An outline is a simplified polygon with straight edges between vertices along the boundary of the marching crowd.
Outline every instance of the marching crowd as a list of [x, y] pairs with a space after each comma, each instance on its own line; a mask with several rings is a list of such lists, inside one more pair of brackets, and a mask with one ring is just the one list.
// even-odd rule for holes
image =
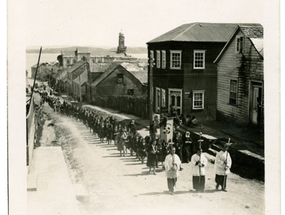
[[[41, 104], [47, 102], [51, 108], [55, 111], [67, 116], [72, 117], [82, 122], [95, 136], [99, 138], [101, 143], [114, 144], [119, 152], [120, 156], [134, 156], [149, 167], [149, 173], [156, 174], [156, 170], [161, 164], [166, 173], [168, 187], [170, 194], [174, 194], [174, 188], [178, 178], [179, 172], [183, 170], [181, 163], [191, 163], [192, 167], [192, 177], [193, 187], [196, 192], [204, 192], [205, 184], [205, 168], [207, 164], [207, 159], [203, 153], [200, 142], [194, 144], [189, 131], [182, 133], [174, 128], [173, 139], [168, 142], [160, 139], [156, 132], [156, 128], [161, 125], [156, 125], [153, 120], [149, 130], [149, 135], [144, 137], [140, 135], [136, 128], [136, 124], [134, 120], [127, 123], [120, 121], [113, 116], [105, 116], [90, 109], [80, 107], [65, 101], [61, 103], [58, 97], [51, 97], [41, 94]], [[216, 175], [215, 179], [217, 191], [221, 185], [222, 190], [226, 192], [226, 186], [227, 176], [231, 167], [231, 158], [228, 152], [229, 144], [225, 144], [222, 150], [217, 154], [215, 162], [215, 169]]]

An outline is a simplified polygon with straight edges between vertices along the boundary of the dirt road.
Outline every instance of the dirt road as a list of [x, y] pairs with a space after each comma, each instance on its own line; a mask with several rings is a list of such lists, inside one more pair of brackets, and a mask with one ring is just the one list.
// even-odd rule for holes
[[174, 195], [169, 195], [167, 185], [165, 173], [160, 167], [155, 175], [148, 174], [148, 168], [133, 156], [120, 157], [119, 153], [114, 145], [107, 145], [107, 143], [100, 143], [98, 138], [93, 135], [85, 125], [73, 118], [66, 117], [54, 112], [46, 104], [43, 109], [52, 125], [45, 127], [54, 129], [45, 130], [42, 134], [56, 139], [52, 142], [61, 146], [65, 157], [71, 179], [74, 184], [81, 184], [87, 191], [89, 196], [88, 201], [78, 202], [82, 215], [101, 214], [193, 214], [224, 214], [229, 215], [233, 214], [240, 215], [246, 214], [255, 215], [260, 215], [265, 214], [264, 204], [264, 184], [261, 182], [245, 179], [231, 173], [228, 177], [228, 181], [227, 186], [228, 192], [216, 191], [214, 179], [214, 166], [209, 162], [206, 168], [206, 178], [205, 193], [195, 193], [192, 188], [191, 164], [183, 164], [183, 169], [180, 173]]

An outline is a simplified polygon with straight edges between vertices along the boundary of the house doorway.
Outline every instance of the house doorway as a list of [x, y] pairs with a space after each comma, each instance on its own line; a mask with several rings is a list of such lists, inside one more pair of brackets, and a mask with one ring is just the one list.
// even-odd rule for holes
[[168, 93], [169, 97], [169, 113], [177, 112], [177, 113], [179, 116], [182, 112], [182, 89], [168, 89], [169, 95]]
[[263, 101], [262, 96], [263, 98], [262, 91], [262, 84], [257, 82], [252, 82], [251, 86], [251, 90], [250, 109], [250, 123], [254, 125], [258, 126], [262, 125], [263, 116], [263, 112], [262, 108], [263, 104], [262, 105]]

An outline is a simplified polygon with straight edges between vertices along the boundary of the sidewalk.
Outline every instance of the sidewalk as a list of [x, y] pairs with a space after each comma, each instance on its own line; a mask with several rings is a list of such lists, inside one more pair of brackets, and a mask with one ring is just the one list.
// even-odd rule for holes
[[[242, 176], [242, 177], [253, 178], [264, 181], [264, 133], [255, 127], [242, 127], [231, 124], [231, 125], [216, 121], [211, 121], [204, 119], [199, 119], [199, 126], [191, 127], [180, 126], [178, 130], [184, 133], [187, 129], [190, 132], [194, 142], [197, 142], [200, 132], [202, 132], [202, 137], [204, 140], [204, 151], [209, 161], [213, 163], [214, 162], [216, 153], [221, 150], [222, 144], [228, 141], [230, 137], [232, 144], [229, 150], [233, 161], [232, 171]], [[111, 115], [113, 115], [122, 120], [129, 121], [134, 118], [138, 130], [142, 130], [140, 129], [148, 130], [150, 124], [149, 120], [139, 118], [139, 117], [130, 114], [120, 113], [119, 111], [106, 108], [102, 108], [92, 105], [86, 105], [88, 104], [82, 106], [89, 108]]]
[[[222, 122], [205, 120], [206, 119], [201, 119], [198, 126], [192, 127], [180, 126], [179, 130], [183, 132], [187, 130], [193, 133], [197, 133], [202, 132], [205, 139], [217, 139], [226, 140], [231, 137], [231, 142], [234, 142], [233, 147], [239, 150], [247, 150], [254, 154], [261, 159], [264, 159], [264, 136], [263, 132], [256, 128], [252, 127], [245, 127], [230, 125]], [[101, 112], [105, 112], [107, 114], [115, 116], [123, 120], [129, 120], [134, 119], [139, 131], [143, 127], [149, 129], [150, 121], [146, 119], [142, 119], [136, 116], [129, 114], [121, 113], [116, 110], [106, 108], [102, 108], [97, 106], [87, 104], [82, 106], [93, 109]]]
[[28, 175], [27, 184], [28, 182], [27, 195], [27, 203], [28, 215], [75, 215], [79, 215], [80, 213], [73, 186], [70, 178], [68, 172], [61, 148], [62, 147], [39, 147], [34, 150], [33, 158]]

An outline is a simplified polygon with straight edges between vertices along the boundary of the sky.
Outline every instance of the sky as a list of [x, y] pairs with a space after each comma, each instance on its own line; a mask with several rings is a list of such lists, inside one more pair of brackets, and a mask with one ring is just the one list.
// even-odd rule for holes
[[201, 0], [197, 1], [191, 0], [112, 0], [62, 0], [58, 1], [46, 0], [26, 0], [25, 7], [25, 32], [26, 46], [59, 46], [64, 45], [116, 47], [118, 44], [118, 36], [119, 32], [125, 33], [125, 46], [146, 47], [147, 42], [185, 23], [198, 22], [231, 22], [235, 23], [242, 22], [263, 24], [264, 19], [263, 12], [263, 5], [261, 0]]

